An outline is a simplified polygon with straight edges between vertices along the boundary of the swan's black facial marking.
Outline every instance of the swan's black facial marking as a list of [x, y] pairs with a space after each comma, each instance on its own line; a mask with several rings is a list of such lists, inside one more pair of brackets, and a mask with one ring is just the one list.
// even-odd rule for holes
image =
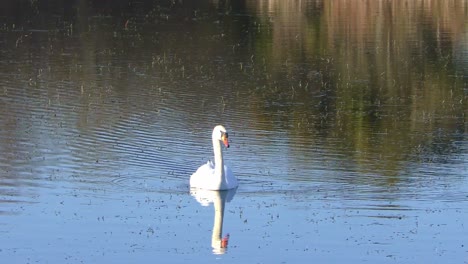
[[224, 144], [226, 148], [229, 148], [228, 133], [226, 132], [221, 131], [221, 139]]

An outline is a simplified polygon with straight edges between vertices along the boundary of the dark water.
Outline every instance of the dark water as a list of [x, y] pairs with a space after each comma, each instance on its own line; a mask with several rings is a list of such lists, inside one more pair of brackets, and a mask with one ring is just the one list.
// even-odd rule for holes
[[[0, 3], [0, 235], [0, 258], [8, 263], [119, 263], [161, 261], [166, 262], [290, 263], [315, 261], [327, 263], [467, 263], [468, 211], [468, 104], [468, 5], [466, 1], [271, 1], [168, 1], [138, 2], [70, 1], [9, 1]], [[228, 193], [190, 192], [188, 181], [191, 173], [212, 156], [210, 134], [214, 125], [221, 123], [229, 129], [231, 144], [224, 157], [240, 181], [239, 189]], [[229, 233], [228, 248], [221, 247], [218, 239]]]

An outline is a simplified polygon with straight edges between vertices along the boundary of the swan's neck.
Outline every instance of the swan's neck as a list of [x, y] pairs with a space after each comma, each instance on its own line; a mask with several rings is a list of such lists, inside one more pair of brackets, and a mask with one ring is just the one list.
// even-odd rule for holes
[[221, 145], [219, 140], [213, 139], [214, 158], [215, 160], [215, 175], [219, 177], [220, 177], [221, 180], [224, 176], [224, 163], [222, 153]]

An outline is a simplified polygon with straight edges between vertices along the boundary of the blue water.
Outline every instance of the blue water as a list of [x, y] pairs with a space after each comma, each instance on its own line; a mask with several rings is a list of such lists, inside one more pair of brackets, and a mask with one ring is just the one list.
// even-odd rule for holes
[[[244, 5], [213, 3], [138, 4], [123, 6], [77, 8], [82, 16], [50, 16], [63, 11], [62, 6], [25, 6], [26, 12], [4, 3], [3, 9], [14, 15], [2, 15], [0, 73], [0, 172], [0, 258], [7, 263], [107, 263], [154, 262], [298, 263], [309, 262], [338, 263], [467, 263], [468, 141], [466, 117], [467, 109], [466, 34], [461, 17], [467, 17], [465, 1], [453, 1], [428, 7], [418, 2], [364, 3], [305, 1], [300, 4], [286, 1], [246, 1]], [[207, 193], [190, 191], [189, 176], [212, 157], [211, 129], [221, 123], [228, 129], [231, 148], [224, 150], [225, 160], [239, 180], [239, 188], [228, 193]], [[214, 238], [224, 238], [229, 234], [227, 246]]]

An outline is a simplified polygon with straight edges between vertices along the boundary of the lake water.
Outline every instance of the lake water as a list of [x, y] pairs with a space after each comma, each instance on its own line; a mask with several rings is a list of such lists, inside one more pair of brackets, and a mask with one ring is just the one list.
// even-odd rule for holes
[[[468, 29], [468, 5], [466, 1], [280, 1], [212, 1], [155, 1], [151, 3], [128, 1], [77, 1], [69, 3], [58, 1], [8, 1], [0, 3], [0, 235], [0, 258], [7, 263], [179, 263], [194, 262], [255, 263], [468, 263]], [[212, 156], [211, 131], [216, 124], [224, 124], [229, 131], [231, 147], [224, 151], [225, 160], [240, 181], [238, 189], [227, 192], [190, 191], [189, 176]]]

